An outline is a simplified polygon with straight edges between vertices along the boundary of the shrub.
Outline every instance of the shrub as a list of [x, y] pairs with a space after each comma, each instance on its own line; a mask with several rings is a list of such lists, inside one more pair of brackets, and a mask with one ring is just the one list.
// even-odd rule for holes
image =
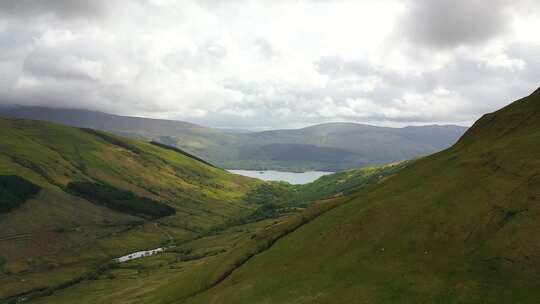
[[21, 177], [14, 175], [0, 175], [0, 213], [8, 212], [19, 207], [26, 201], [37, 194], [41, 188], [33, 183]]
[[139, 216], [145, 216], [155, 218], [167, 216], [175, 214], [175, 209], [167, 205], [145, 197], [140, 197], [129, 191], [121, 190], [106, 184], [100, 184], [88, 182], [73, 182], [68, 184], [67, 189], [69, 192], [75, 195], [86, 199], [94, 203], [117, 211]]
[[258, 186], [247, 194], [246, 200], [247, 202], [257, 204], [261, 204], [282, 203], [290, 200], [294, 193], [293, 186], [286, 183], [280, 183], [275, 182], [269, 183], [262, 184]]

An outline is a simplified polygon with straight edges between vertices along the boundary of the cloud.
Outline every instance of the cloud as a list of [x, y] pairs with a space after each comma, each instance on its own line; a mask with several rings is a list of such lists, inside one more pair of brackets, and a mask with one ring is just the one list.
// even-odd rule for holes
[[39, 0], [4, 0], [0, 2], [0, 15], [7, 16], [11, 18], [32, 17], [51, 14], [58, 18], [89, 17], [95, 17], [100, 16], [106, 12], [106, 5], [107, 1], [103, 0], [95, 0], [89, 1], [83, 0], [79, 1], [65, 0], [49, 0], [45, 1]]
[[8, 1], [0, 1], [0, 73], [0, 103], [85, 108], [121, 114], [186, 120], [217, 127], [284, 128], [331, 121], [349, 121], [387, 125], [438, 123], [469, 124], [481, 115], [528, 93], [538, 86], [540, 42], [535, 34], [519, 35], [506, 34], [540, 26], [535, 10], [523, 10], [525, 0], [514, 2], [495, 0], [486, 8], [486, 1], [369, 0], [357, 1], [181, 1], [162, 0], [76, 1]]
[[437, 48], [456, 47], [465, 44], [479, 44], [497, 36], [502, 32], [509, 30], [509, 26], [512, 19], [509, 13], [509, 8], [512, 2], [503, 0], [491, 0], [487, 2], [483, 0], [412, 0], [407, 3], [408, 8], [401, 21], [402, 31], [414, 42]]

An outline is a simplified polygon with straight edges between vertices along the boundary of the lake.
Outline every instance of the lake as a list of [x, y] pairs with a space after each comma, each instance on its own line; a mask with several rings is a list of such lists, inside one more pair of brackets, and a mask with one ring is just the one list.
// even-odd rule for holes
[[332, 172], [313, 171], [309, 171], [301, 173], [291, 172], [275, 171], [269, 170], [265, 171], [245, 170], [228, 170], [229, 172], [249, 177], [256, 178], [267, 181], [283, 181], [288, 182], [291, 184], [304, 184], [312, 182], [321, 177], [325, 175], [332, 174]]

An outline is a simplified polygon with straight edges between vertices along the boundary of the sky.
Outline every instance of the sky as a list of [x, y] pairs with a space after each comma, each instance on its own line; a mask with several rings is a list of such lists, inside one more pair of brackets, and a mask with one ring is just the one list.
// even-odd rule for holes
[[497, 109], [534, 91], [540, 84], [540, 0], [359, 0], [355, 1], [307, 0], [302, 1], [182, 0], [0, 0], [0, 104], [33, 105], [97, 110], [116, 114], [189, 121], [213, 127], [259, 130], [303, 127], [319, 123], [343, 121], [388, 126], [439, 124], [470, 125], [483, 114]]

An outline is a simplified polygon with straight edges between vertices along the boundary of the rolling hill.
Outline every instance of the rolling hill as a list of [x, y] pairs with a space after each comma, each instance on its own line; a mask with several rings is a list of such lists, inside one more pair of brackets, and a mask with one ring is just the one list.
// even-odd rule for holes
[[[232, 174], [182, 150], [159, 143], [134, 140], [92, 129], [80, 129], [52, 123], [20, 119], [0, 119], [0, 214], [0, 302], [17, 303], [29, 301], [59, 302], [63, 294], [106, 281], [108, 285], [103, 296], [110, 297], [110, 291], [118, 290], [119, 294], [129, 293], [130, 288], [124, 284], [135, 279], [147, 286], [139, 292], [146, 297], [154, 298], [161, 303], [167, 299], [180, 299], [201, 290], [271, 244], [276, 240], [343, 201], [342, 193], [375, 183], [403, 168], [403, 164], [343, 172], [311, 185], [295, 186], [284, 183], [268, 183]], [[156, 266], [152, 260], [129, 262], [122, 266], [112, 260], [136, 251], [166, 247], [167, 252]], [[174, 286], [159, 281], [164, 278], [181, 283], [185, 290], [179, 293]], [[78, 301], [95, 302], [88, 292], [77, 294]], [[136, 293], [125, 297], [129, 301], [142, 295]], [[186, 272], [197, 276], [186, 281]], [[315, 202], [322, 198], [331, 198], [326, 202]], [[166, 290], [165, 297], [155, 290]]]
[[540, 89], [532, 94], [499, 111], [484, 116], [450, 149], [419, 160], [407, 167], [391, 178], [385, 180], [365, 191], [358, 192], [352, 200], [324, 214], [278, 241], [268, 250], [254, 257], [217, 285], [188, 299], [182, 303], [538, 303], [540, 296], [539, 280], [540, 244], [536, 238], [540, 231], [540, 208], [538, 204], [540, 189]]
[[177, 147], [219, 166], [228, 169], [237, 169], [298, 171], [315, 170], [336, 171], [404, 160], [423, 155], [427, 155], [449, 147], [465, 132], [466, 128], [457, 126], [425, 126], [398, 128], [379, 127], [350, 123], [332, 123], [313, 126], [301, 129], [279, 130], [260, 132], [227, 132], [184, 122], [120, 116], [84, 110], [13, 106], [0, 108], [0, 116], [7, 117], [50, 121], [80, 127], [102, 130], [149, 141], [154, 141]]
[[100, 112], [76, 109], [69, 109], [25, 106], [0, 106], [0, 117], [29, 119], [52, 122], [82, 128], [96, 129], [134, 138], [160, 142], [164, 144], [181, 148], [213, 163], [217, 160], [230, 158], [235, 155], [236, 151], [227, 147], [234, 147], [236, 140], [235, 135], [215, 129], [208, 128], [186, 122], [114, 115]]
[[244, 169], [264, 169], [269, 168], [287, 170], [313, 170], [336, 171], [367, 166], [375, 164], [382, 164], [404, 160], [433, 153], [444, 149], [456, 142], [466, 129], [458, 126], [430, 126], [395, 128], [380, 127], [351, 123], [328, 123], [309, 127], [301, 129], [268, 131], [245, 134], [243, 140], [244, 144], [240, 146], [239, 162], [227, 162], [225, 167], [238, 167]]
[[[297, 187], [278, 183], [261, 183], [251, 189], [245, 197], [261, 208], [273, 205], [284, 210], [281, 215], [254, 221], [241, 221], [179, 245], [163, 254], [119, 265], [102, 273], [98, 277], [55, 292], [51, 296], [38, 298], [33, 303], [172, 303], [537, 303], [540, 298], [538, 282], [539, 244], [534, 237], [540, 232], [538, 198], [540, 187], [540, 90], [499, 111], [484, 116], [451, 148], [433, 155], [405, 163], [348, 171], [326, 176], [311, 184]], [[308, 200], [312, 193], [316, 199], [327, 197], [331, 199], [314, 203], [301, 212], [288, 202], [298, 195]]]
[[0, 229], [0, 299], [46, 290], [93, 275], [113, 258], [136, 250], [153, 248], [191, 240], [207, 233], [215, 226], [251, 213], [258, 207], [245, 202], [245, 196], [262, 182], [232, 174], [203, 162], [180, 150], [150, 143], [129, 139], [95, 130], [81, 129], [50, 123], [16, 119], [0, 119]]
[[[249, 216], [237, 218], [205, 235], [178, 244], [157, 255], [123, 263], [114, 264], [93, 277], [85, 279], [63, 288], [53, 289], [50, 293], [42, 292], [36, 294], [30, 303], [53, 303], [57, 304], [70, 303], [178, 303], [217, 284], [256, 255], [271, 247], [276, 241], [349, 199], [341, 194], [348, 191], [358, 191], [389, 177], [405, 167], [409, 163], [402, 163], [356, 170], [335, 174], [309, 185], [301, 186], [294, 186], [282, 183], [262, 183], [247, 195], [257, 195], [261, 200], [251, 201], [260, 208]], [[312, 198], [328, 197], [332, 199], [313, 202], [306, 202]]]

